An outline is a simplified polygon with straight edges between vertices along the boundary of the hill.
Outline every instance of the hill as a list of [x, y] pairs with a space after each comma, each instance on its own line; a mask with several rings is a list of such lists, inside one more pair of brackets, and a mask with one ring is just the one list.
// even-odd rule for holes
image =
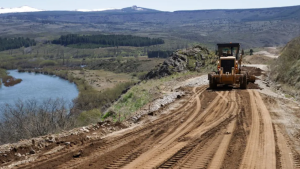
[[282, 53], [278, 59], [277, 59], [272, 67], [272, 72], [271, 76], [275, 81], [283, 84], [283, 90], [284, 90], [290, 94], [296, 96], [299, 94], [300, 84], [300, 37], [298, 37], [292, 40], [283, 48]]
[[[268, 46], [276, 46], [283, 45], [300, 34], [300, 6], [274, 8], [254, 9], [218, 10], [177, 11], [173, 12], [165, 12], [144, 8], [134, 6], [118, 10], [109, 10], [94, 12], [62, 11], [46, 11], [30, 13], [18, 13], [4, 14], [0, 15], [0, 24], [3, 26], [0, 28], [1, 36], [13, 36], [23, 34], [37, 38], [45, 36], [52, 38], [67, 33], [88, 33], [93, 34], [102, 32], [117, 34], [122, 33], [163, 38], [182, 46], [186, 43], [199, 43], [214, 44], [218, 42], [241, 42], [245, 48]], [[14, 26], [10, 25], [13, 20]]]

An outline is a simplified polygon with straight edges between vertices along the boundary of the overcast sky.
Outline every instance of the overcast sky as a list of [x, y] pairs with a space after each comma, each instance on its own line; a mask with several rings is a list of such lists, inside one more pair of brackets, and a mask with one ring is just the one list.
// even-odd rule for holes
[[26, 5], [32, 7], [45, 10], [64, 10], [87, 9], [99, 9], [114, 8], [118, 9], [135, 5], [142, 7], [150, 8], [165, 11], [185, 10], [208, 9], [228, 9], [251, 8], [279, 7], [285, 6], [289, 6], [300, 5], [300, 0], [1, 0], [0, 7], [9, 8], [24, 6]]

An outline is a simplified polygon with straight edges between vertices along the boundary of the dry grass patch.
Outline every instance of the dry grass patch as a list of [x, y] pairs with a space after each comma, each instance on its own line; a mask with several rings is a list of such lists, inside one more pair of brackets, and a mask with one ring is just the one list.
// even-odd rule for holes
[[99, 70], [73, 70], [69, 72], [76, 78], [78, 78], [86, 80], [90, 86], [91, 86], [97, 91], [102, 91], [106, 89], [115, 87], [118, 84], [126, 82], [135, 81], [137, 80], [137, 78], [133, 78], [130, 74], [120, 73], [114, 73], [109, 71]]

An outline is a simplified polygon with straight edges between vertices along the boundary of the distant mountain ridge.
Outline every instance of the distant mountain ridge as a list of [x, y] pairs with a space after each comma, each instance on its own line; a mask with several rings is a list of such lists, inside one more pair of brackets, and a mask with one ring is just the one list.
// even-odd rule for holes
[[[250, 9], [226, 9], [204, 10], [182, 11], [168, 12], [134, 6], [122, 9], [98, 10], [94, 10], [86, 12], [76, 11], [47, 11], [24, 13], [9, 13], [0, 15], [0, 21], [4, 31], [1, 33], [5, 36], [17, 34], [32, 34], [50, 32], [54, 34], [61, 34], [62, 32], [71, 33], [81, 33], [86, 31], [89, 34], [100, 32], [116, 34], [146, 35], [154, 37], [176, 39], [177, 46], [183, 46], [187, 41], [212, 44], [226, 42], [241, 42], [246, 48], [274, 46], [284, 45], [289, 41], [300, 34], [300, 6], [283, 7]], [[12, 27], [11, 24], [12, 19], [15, 23], [19, 23], [19, 27]], [[32, 26], [28, 30], [28, 26], [23, 23], [30, 23]]]
[[[73, 10], [76, 12], [121, 12], [119, 13], [125, 12], [129, 13], [134, 12], [158, 12], [158, 10], [145, 8], [134, 5], [135, 6], [120, 9], [108, 8], [89, 9], [79, 9]], [[34, 8], [27, 6], [21, 6], [23, 7], [11, 8], [0, 8], [0, 14], [13, 13], [18, 13], [35, 12], [39, 12], [43, 11], [48, 12], [57, 12], [54, 10], [42, 10]], [[73, 12], [74, 11], [63, 10], [60, 11], [69, 12]]]
[[39, 9], [38, 9], [27, 6], [21, 6], [23, 7], [9, 8], [2, 8], [1, 6], [0, 10], [0, 14], [7, 13], [14, 13], [29, 12], [37, 12], [44, 11]]

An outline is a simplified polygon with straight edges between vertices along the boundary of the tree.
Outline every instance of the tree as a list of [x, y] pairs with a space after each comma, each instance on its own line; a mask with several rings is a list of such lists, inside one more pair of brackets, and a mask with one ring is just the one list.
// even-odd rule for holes
[[253, 49], [250, 49], [250, 55], [253, 55]]

